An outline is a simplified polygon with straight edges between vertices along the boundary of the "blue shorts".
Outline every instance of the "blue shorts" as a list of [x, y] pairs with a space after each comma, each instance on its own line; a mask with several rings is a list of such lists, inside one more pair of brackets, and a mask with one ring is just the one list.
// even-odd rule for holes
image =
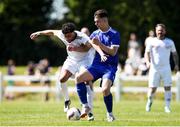
[[117, 69], [117, 67], [116, 66], [102, 65], [93, 65], [89, 66], [87, 70], [92, 74], [94, 79], [92, 80], [95, 81], [100, 78], [102, 78], [102, 81], [104, 79], [108, 79], [112, 81], [113, 84], [115, 77], [115, 76]]

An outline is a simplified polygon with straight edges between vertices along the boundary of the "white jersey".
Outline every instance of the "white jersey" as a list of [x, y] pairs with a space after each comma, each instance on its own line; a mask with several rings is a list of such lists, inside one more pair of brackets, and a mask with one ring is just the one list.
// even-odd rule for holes
[[162, 40], [161, 40], [157, 38], [153, 38], [148, 40], [145, 52], [150, 52], [151, 63], [151, 67], [154, 67], [152, 68], [157, 69], [166, 68], [166, 67], [170, 68], [170, 62], [169, 64], [170, 54], [172, 52], [176, 52], [176, 49], [174, 43], [171, 39], [167, 38], [166, 38]]
[[87, 35], [78, 31], [74, 31], [78, 34], [77, 35], [76, 39], [71, 42], [72, 43], [67, 42], [64, 36], [64, 35], [60, 29], [59, 32], [58, 31], [56, 36], [60, 39], [62, 40], [62, 41], [66, 46], [67, 53], [68, 55], [68, 59], [70, 59], [74, 61], [79, 61], [83, 60], [83, 59], [88, 57], [90, 53], [90, 49], [88, 52], [81, 52], [73, 51], [69, 51], [67, 48], [68, 45], [80, 46], [80, 45], [84, 44], [84, 45], [89, 42], [90, 39], [89, 38]]

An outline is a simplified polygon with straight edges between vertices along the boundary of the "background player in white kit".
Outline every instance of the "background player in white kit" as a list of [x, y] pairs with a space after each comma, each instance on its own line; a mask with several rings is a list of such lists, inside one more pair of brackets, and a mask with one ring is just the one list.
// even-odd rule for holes
[[172, 96], [171, 90], [172, 82], [171, 75], [170, 58], [170, 54], [172, 51], [173, 58], [175, 65], [175, 71], [179, 71], [179, 67], [178, 54], [175, 47], [174, 42], [170, 39], [166, 37], [165, 36], [166, 32], [166, 28], [164, 24], [157, 24], [155, 29], [156, 35], [156, 37], [148, 40], [149, 41], [147, 44], [145, 52], [146, 63], [147, 67], [150, 67], [149, 76], [149, 88], [147, 96], [148, 96], [148, 100], [146, 106], [146, 110], [148, 113], [151, 109], [151, 107], [153, 100], [153, 98], [157, 88], [160, 84], [161, 79], [162, 80], [164, 85], [165, 92], [164, 97], [165, 101], [165, 105], [164, 109], [166, 113], [170, 113], [171, 112], [170, 107], [171, 96]]
[[[75, 25], [72, 23], [66, 23], [62, 25], [62, 30], [49, 30], [39, 31], [31, 34], [31, 39], [35, 39], [36, 37], [40, 35], [55, 36], [56, 36], [63, 41], [62, 42], [66, 45], [68, 56], [63, 65], [60, 73], [59, 78], [60, 84], [65, 101], [64, 110], [66, 113], [69, 108], [71, 102], [69, 97], [68, 90], [66, 83], [69, 78], [77, 73], [82, 69], [86, 68], [87, 66], [91, 64], [93, 59], [88, 57], [90, 57], [93, 56], [88, 54], [92, 54], [91, 53], [89, 40], [90, 40], [88, 36], [85, 34], [81, 32], [77, 31], [75, 31]], [[91, 108], [92, 106], [92, 102], [93, 98], [92, 94], [93, 94], [91, 90], [89, 85], [87, 85], [88, 103]], [[88, 120], [94, 120], [94, 118], [92, 112], [89, 118], [88, 116]]]

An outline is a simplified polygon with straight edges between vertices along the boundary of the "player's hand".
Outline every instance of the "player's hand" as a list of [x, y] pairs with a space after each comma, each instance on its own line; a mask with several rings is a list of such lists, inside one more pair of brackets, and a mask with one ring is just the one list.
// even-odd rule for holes
[[177, 65], [176, 64], [174, 68], [175, 72], [178, 72], [179, 70], [179, 66]]
[[38, 32], [34, 33], [33, 32], [30, 36], [31, 39], [33, 40], [39, 36], [41, 34]]
[[100, 55], [101, 57], [101, 62], [105, 62], [108, 58], [108, 55], [104, 54]]
[[76, 46], [72, 45], [68, 45], [67, 48], [68, 51], [76, 51], [77, 47], [76, 49]]
[[96, 45], [98, 45], [100, 42], [98, 38], [96, 37], [95, 36], [92, 40], [92, 43]]
[[146, 62], [146, 66], [149, 70], [150, 66], [150, 62]]

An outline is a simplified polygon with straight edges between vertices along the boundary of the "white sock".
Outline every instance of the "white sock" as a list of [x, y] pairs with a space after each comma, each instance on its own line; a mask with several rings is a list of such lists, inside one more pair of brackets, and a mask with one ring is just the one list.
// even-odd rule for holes
[[65, 101], [70, 100], [68, 92], [68, 89], [66, 83], [60, 83], [61, 87], [62, 95], [63, 93], [64, 99]]
[[108, 111], [107, 114], [108, 116], [112, 116], [114, 114], [111, 112], [109, 113]]
[[164, 96], [165, 100], [165, 106], [170, 107], [171, 98], [172, 94], [171, 91], [165, 91], [165, 98]]
[[82, 106], [83, 108], [88, 107], [89, 107], [88, 103], [84, 103], [86, 104], [82, 104]]
[[93, 92], [88, 84], [87, 86], [86, 84], [87, 94], [87, 98], [88, 104], [92, 111], [93, 105]]

